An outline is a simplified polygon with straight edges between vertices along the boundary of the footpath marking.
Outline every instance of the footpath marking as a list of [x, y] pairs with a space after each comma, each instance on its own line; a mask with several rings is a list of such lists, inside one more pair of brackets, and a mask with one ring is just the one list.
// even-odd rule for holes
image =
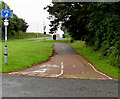
[[[44, 74], [48, 70], [49, 70], [47, 67], [53, 67], [56, 68], [56, 67], [61, 68], [60, 74], [51, 74], [51, 75], [49, 75], [49, 77], [58, 77], [63, 74], [63, 68], [64, 68], [63, 62], [61, 62], [61, 66], [59, 66], [54, 64], [53, 66], [52, 64], [46, 64], [46, 65], [43, 65], [38, 67], [42, 67], [43, 69], [38, 69], [39, 70], [29, 71], [29, 72], [13, 72], [8, 74], [17, 74], [17, 75], [33, 75], [33, 76], [37, 74], [39, 75], [39, 72], [41, 76], [45, 76], [46, 74]], [[42, 75], [43, 74], [43, 75]]]
[[31, 73], [29, 72], [12, 72], [8, 74], [20, 74], [25, 75]]
[[75, 68], [77, 66], [73, 65], [71, 65]]
[[57, 65], [45, 64], [47, 65], [38, 66], [41, 67], [61, 67]]
[[101, 73], [99, 74], [103, 75], [112, 80], [114, 78], [112, 78], [101, 72], [95, 69], [94, 67], [91, 63], [87, 63], [94, 69], [95, 72]]
[[47, 71], [45, 70], [49, 70], [47, 69], [39, 69], [41, 70], [32, 71], [36, 73], [43, 72], [43, 73]]
[[63, 68], [64, 70], [64, 66], [62, 61], [61, 64], [61, 73], [57, 75], [53, 74], [48, 77], [58, 77], [62, 75], [63, 75], [64, 71]]

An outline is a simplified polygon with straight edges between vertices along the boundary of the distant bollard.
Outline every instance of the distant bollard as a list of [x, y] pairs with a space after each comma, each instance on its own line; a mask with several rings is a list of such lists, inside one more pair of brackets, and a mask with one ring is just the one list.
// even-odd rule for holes
[[53, 40], [56, 40], [56, 35], [53, 35]]
[[44, 35], [46, 35], [46, 32], [44, 32]]

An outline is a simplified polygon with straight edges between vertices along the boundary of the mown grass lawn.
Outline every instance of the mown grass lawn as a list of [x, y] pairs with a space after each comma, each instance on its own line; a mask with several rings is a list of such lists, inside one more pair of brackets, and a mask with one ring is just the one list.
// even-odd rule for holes
[[119, 78], [118, 73], [118, 68], [109, 64], [108, 57], [101, 56], [101, 52], [95, 51], [97, 52], [93, 51], [92, 47], [89, 47], [85, 45], [85, 42], [81, 41], [75, 41], [74, 43], [70, 43], [71, 46], [79, 53], [87, 58], [98, 70], [116, 79], [118, 79]]
[[[34, 64], [42, 62], [47, 60], [50, 55], [51, 57], [52, 53], [52, 48], [53, 44], [52, 43], [48, 41], [49, 42], [38, 42], [26, 41], [22, 41], [18, 42], [20, 41], [12, 42], [13, 41], [9, 42], [8, 43], [8, 53], [9, 51], [8, 59], [8, 63], [6, 66], [4, 63], [4, 57], [3, 52], [2, 55], [2, 71], [3, 73], [8, 72], [19, 70], [24, 68], [32, 66]], [[4, 42], [2, 45], [2, 52], [4, 51]]]

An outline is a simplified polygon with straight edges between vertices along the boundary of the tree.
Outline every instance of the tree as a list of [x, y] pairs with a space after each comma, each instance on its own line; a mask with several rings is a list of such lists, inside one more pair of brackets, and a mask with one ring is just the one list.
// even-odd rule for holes
[[[20, 35], [22, 34], [20, 33], [26, 32], [27, 27], [28, 29], [28, 25], [25, 21], [25, 20], [22, 19], [17, 17], [18, 16], [13, 13], [13, 18], [9, 18], [9, 22], [8, 31], [8, 37], [11, 38], [15, 38]], [[2, 11], [2, 9], [5, 9], [5, 5], [7, 5], [7, 8], [10, 9], [10, 7], [4, 2], [0, 2], [0, 9], [1, 7], [0, 11]], [[4, 34], [5, 29], [4, 31], [5, 28], [3, 24], [4, 19], [3, 16], [1, 21], [2, 23], [2, 38], [4, 38], [4, 37], [5, 32]]]
[[105, 2], [98, 2], [94, 3], [86, 2], [87, 3], [81, 2], [71, 2], [67, 3], [63, 2], [56, 2], [58, 3], [53, 3], [53, 5], [50, 5], [46, 7], [47, 11], [51, 14], [50, 15], [49, 19], [52, 19], [51, 24], [51, 31], [56, 31], [60, 24], [61, 24], [62, 28], [65, 32], [66, 29], [67, 31], [71, 36], [74, 40], [82, 40], [86, 42], [86, 44], [93, 47], [95, 51], [97, 50], [101, 50], [104, 56], [109, 56], [111, 57], [110, 62], [115, 65], [118, 66], [120, 66], [120, 25], [120, 2], [116, 3], [112, 2], [113, 3]]

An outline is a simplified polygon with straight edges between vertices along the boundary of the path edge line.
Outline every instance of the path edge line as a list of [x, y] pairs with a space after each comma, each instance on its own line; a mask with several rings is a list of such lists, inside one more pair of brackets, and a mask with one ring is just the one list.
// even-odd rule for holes
[[100, 73], [100, 74], [105, 76], [111, 80], [114, 79], [105, 74], [99, 71], [90, 63], [88, 63], [94, 70], [96, 72]]

